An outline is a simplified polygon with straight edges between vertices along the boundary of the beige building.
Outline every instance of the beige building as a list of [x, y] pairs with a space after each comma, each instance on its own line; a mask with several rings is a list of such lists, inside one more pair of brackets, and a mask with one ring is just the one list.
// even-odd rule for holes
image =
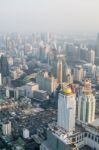
[[27, 84], [26, 82], [26, 85], [19, 87], [17, 87], [15, 92], [16, 96], [15, 94], [16, 98], [17, 99], [19, 98], [17, 97], [23, 96], [30, 97], [28, 98], [33, 98], [33, 93], [35, 90], [39, 90], [39, 85], [36, 83], [32, 82], [28, 82]]
[[57, 78], [56, 80], [53, 76], [49, 76], [47, 71], [43, 71], [45, 72], [41, 72], [37, 75], [36, 79], [36, 83], [40, 85], [39, 86], [40, 90], [44, 90], [48, 92], [50, 94], [54, 92], [57, 86]]
[[63, 61], [59, 60], [57, 66], [57, 80], [59, 84], [62, 84], [62, 72], [63, 74], [62, 67], [62, 62]]

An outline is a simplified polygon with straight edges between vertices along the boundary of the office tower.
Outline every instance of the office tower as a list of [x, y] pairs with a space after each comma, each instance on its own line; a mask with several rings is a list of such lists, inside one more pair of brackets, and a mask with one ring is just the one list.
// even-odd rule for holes
[[5, 121], [2, 126], [2, 129], [3, 135], [8, 136], [12, 135], [11, 134], [11, 122], [9, 121]]
[[87, 61], [88, 53], [88, 48], [86, 47], [82, 48], [80, 48], [80, 59], [83, 60]]
[[2, 76], [0, 72], [0, 86], [2, 86]]
[[98, 84], [99, 82], [99, 66], [97, 66], [96, 69], [96, 80]]
[[49, 49], [50, 51], [49, 45], [44, 46], [44, 45], [43, 43], [41, 47], [40, 45], [39, 52], [39, 59], [42, 61], [47, 61], [48, 57]]
[[96, 47], [96, 57], [99, 57], [99, 32], [97, 36]]
[[2, 54], [0, 61], [0, 72], [1, 72], [3, 77], [5, 77], [9, 76], [9, 69], [8, 62], [6, 56], [3, 56]]
[[89, 64], [90, 63], [94, 64], [95, 60], [95, 51], [94, 50], [91, 50], [89, 51], [88, 52], [87, 60]]
[[39, 85], [40, 90], [42, 90], [47, 91], [50, 95], [56, 90], [57, 84], [57, 78], [56, 80], [53, 76], [49, 76], [48, 73], [49, 72], [43, 71], [45, 72], [41, 72], [37, 74], [36, 79], [36, 83], [40, 84]]
[[[62, 82], [66, 82], [66, 76], [70, 73], [70, 69], [66, 61], [66, 59], [65, 55], [57, 55], [55, 51], [54, 53], [51, 54], [50, 52], [49, 57], [49, 64], [50, 64], [52, 68], [51, 71], [54, 77], [57, 78], [59, 74], [63, 73], [62, 74]], [[59, 66], [59, 62], [60, 62], [60, 66], [62, 66], [61, 69], [62, 71], [59, 73], [58, 74], [59, 70], [58, 72], [59, 68], [58, 70]], [[61, 63], [62, 61], [62, 65]]]
[[85, 80], [84, 83], [84, 87], [81, 95], [79, 95], [78, 100], [78, 121], [84, 123], [92, 123], [94, 121], [95, 117], [95, 105], [96, 101], [95, 100], [95, 96], [93, 95], [91, 85], [91, 81], [89, 80]]
[[73, 57], [73, 53], [74, 47], [73, 43], [67, 43], [66, 48], [66, 54], [68, 61], [71, 61]]
[[80, 54], [79, 53], [79, 48], [72, 43], [67, 43], [66, 48], [66, 52], [67, 60], [71, 62], [76, 61], [78, 59], [79, 59]]
[[63, 82], [66, 82], [67, 81], [67, 77], [70, 73], [71, 75], [71, 70], [68, 65], [65, 59], [64, 61], [63, 59], [62, 64], [63, 64], [62, 67], [62, 76]]
[[74, 81], [82, 81], [83, 77], [83, 70], [82, 66], [78, 65], [76, 65], [74, 69], [74, 74], [73, 78], [74, 76]]
[[4, 56], [2, 55], [0, 59], [0, 71], [2, 79], [2, 84], [5, 85], [8, 83], [9, 79], [9, 69], [8, 62], [6, 56]]
[[76, 103], [75, 93], [74, 90], [73, 85], [63, 85], [63, 89], [62, 90], [60, 94], [59, 92], [58, 107], [58, 123], [57, 123], [59, 127], [60, 127], [67, 131], [67, 132], [71, 132], [72, 133], [75, 129], [75, 119]]
[[7, 84], [8, 80], [9, 73], [9, 69], [8, 62], [6, 57], [2, 55], [0, 61], [0, 67], [2, 79], [2, 84], [5, 85]]
[[57, 66], [57, 80], [59, 84], [62, 84], [62, 62], [63, 61], [59, 60]]
[[63, 86], [62, 90], [59, 94], [58, 105], [58, 120], [57, 124], [52, 123], [51, 125], [50, 123], [47, 132], [47, 140], [42, 143], [40, 147], [40, 150], [78, 150], [78, 148], [76, 144], [72, 142], [73, 141], [69, 138], [71, 137], [73, 132], [75, 129], [75, 114], [76, 106], [75, 93], [73, 85], [69, 85], [65, 83]]
[[66, 75], [66, 81], [68, 84], [72, 84], [73, 82], [73, 77], [71, 73], [70, 73]]
[[96, 65], [94, 65], [90, 63], [86, 64], [84, 64], [83, 67], [84, 73], [84, 77], [96, 79], [95, 78], [96, 73], [95, 75], [96, 69]]

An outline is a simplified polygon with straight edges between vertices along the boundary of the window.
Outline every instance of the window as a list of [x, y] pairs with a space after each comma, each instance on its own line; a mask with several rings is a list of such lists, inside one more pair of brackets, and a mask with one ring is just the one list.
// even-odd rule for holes
[[92, 139], [93, 141], [94, 137], [92, 134]]
[[86, 134], [85, 132], [84, 137], [87, 137], [87, 133]]
[[97, 137], [95, 137], [95, 141], [97, 142]]
[[90, 138], [90, 134], [89, 132], [88, 138]]

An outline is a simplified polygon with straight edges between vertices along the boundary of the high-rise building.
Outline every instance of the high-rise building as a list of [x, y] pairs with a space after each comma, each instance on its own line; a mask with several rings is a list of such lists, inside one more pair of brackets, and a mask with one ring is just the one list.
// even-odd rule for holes
[[75, 121], [76, 105], [76, 99], [74, 90], [73, 85], [63, 85], [63, 90], [62, 90], [60, 94], [59, 92], [58, 107], [58, 126], [62, 128], [67, 131], [72, 133], [75, 129]]
[[[84, 125], [83, 124], [82, 120], [79, 120], [79, 122], [81, 122], [80, 126], [76, 126], [76, 129], [75, 126], [75, 114], [76, 106], [75, 97], [75, 93], [74, 86], [69, 84], [64, 83], [62, 90], [59, 95], [58, 104], [58, 122], [57, 124], [54, 122], [50, 124], [49, 124], [47, 132], [47, 139], [43, 142], [42, 143], [40, 147], [40, 150], [83, 150], [94, 149], [98, 150], [99, 148], [99, 139], [98, 134], [99, 136], [98, 125], [99, 119], [96, 119], [98, 120], [92, 122], [90, 126], [86, 121]], [[86, 99], [86, 103], [83, 104], [85, 105], [78, 105], [79, 109], [79, 114], [83, 116], [83, 118], [86, 118], [90, 120], [90, 118], [94, 120], [94, 116], [95, 112], [94, 107], [94, 102], [93, 95], [91, 98], [85, 96], [87, 95], [89, 96], [92, 93], [91, 88], [91, 82], [88, 80], [86, 80], [85, 79], [83, 93], [86, 95], [84, 96], [86, 97], [82, 97], [82, 103], [83, 101], [85, 102], [84, 98]], [[90, 99], [92, 101], [89, 103]], [[83, 107], [83, 112], [82, 110]], [[93, 105], [92, 103], [93, 101]], [[90, 110], [91, 108], [91, 112]]]
[[63, 63], [62, 67], [63, 65], [62, 70], [62, 76], [63, 74], [62, 79], [63, 77], [63, 82], [66, 82], [67, 80], [67, 75], [70, 74], [71, 74], [71, 70], [68, 65], [66, 61], [63, 61]]
[[57, 80], [59, 84], [62, 84], [62, 62], [63, 61], [59, 60], [57, 66]]
[[72, 61], [73, 62], [77, 60], [77, 58], [78, 60], [80, 55], [79, 52], [79, 48], [77, 47], [72, 43], [67, 43], [66, 48], [66, 52], [67, 60], [71, 62]]
[[86, 63], [88, 64], [83, 64], [84, 76], [85, 77], [90, 78], [94, 78], [95, 80], [96, 70], [96, 65], [90, 64], [92, 63]]
[[63, 84], [63, 86], [61, 92], [59, 93], [58, 104], [58, 120], [57, 124], [50, 124], [47, 133], [47, 140], [42, 143], [40, 147], [40, 150], [78, 150], [78, 149], [75, 143], [73, 143], [69, 136], [72, 136], [73, 132], [75, 129], [75, 116], [76, 106], [75, 93], [74, 86], [69, 84]]
[[57, 85], [57, 78], [56, 80], [53, 76], [49, 76], [48, 74], [49, 73], [45, 71], [43, 72], [38, 73], [37, 77], [36, 78], [36, 83], [40, 84], [39, 85], [40, 90], [42, 90], [47, 91], [50, 95], [54, 92], [55, 92]]
[[11, 122], [9, 121], [7, 121], [3, 123], [2, 128], [3, 135], [8, 136], [12, 135], [11, 134]]
[[0, 86], [2, 86], [2, 74], [0, 72]]
[[77, 81], [82, 81], [83, 77], [83, 70], [82, 66], [78, 65], [76, 65], [74, 69], [74, 80]]
[[73, 77], [70, 71], [69, 75], [68, 73], [66, 77], [66, 82], [70, 84], [74, 83], [73, 82]]
[[99, 57], [99, 32], [97, 36], [96, 47], [96, 57]]
[[88, 53], [88, 48], [86, 47], [82, 48], [80, 48], [80, 59], [83, 60], [87, 61]]
[[98, 84], [99, 82], [99, 66], [97, 66], [96, 69], [96, 80]]
[[88, 63], [90, 63], [94, 64], [95, 60], [95, 51], [93, 50], [89, 50], [91, 51], [88, 51], [87, 59]]
[[[50, 52], [49, 59], [49, 63], [52, 67], [51, 71], [54, 77], [57, 78], [59, 74], [62, 74], [62, 82], [66, 82], [67, 80], [67, 78], [66, 78], [68, 74], [70, 74], [71, 71], [66, 61], [66, 59], [65, 55], [59, 55], [61, 54], [57, 55], [56, 53], [57, 52], [51, 54]], [[60, 72], [59, 73], [59, 68], [58, 70], [59, 66], [59, 63], [62, 71]]]
[[78, 121], [84, 123], [92, 123], [95, 119], [95, 106], [96, 100], [95, 102], [95, 97], [92, 92], [91, 83], [91, 81], [89, 80], [85, 80], [84, 82], [84, 86], [83, 91], [81, 95], [79, 95], [78, 100]]
[[2, 84], [4, 85], [5, 84], [6, 85], [9, 81], [9, 67], [8, 63], [7, 58], [6, 56], [1, 55], [0, 62], [0, 71], [2, 79]]
[[1, 72], [3, 77], [5, 77], [9, 76], [9, 69], [8, 62], [6, 56], [4, 56], [2, 55], [0, 59], [0, 72]]

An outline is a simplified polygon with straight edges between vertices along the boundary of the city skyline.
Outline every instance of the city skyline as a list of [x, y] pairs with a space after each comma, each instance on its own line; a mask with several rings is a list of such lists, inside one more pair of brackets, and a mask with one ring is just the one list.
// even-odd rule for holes
[[99, 0], [24, 0], [0, 0], [0, 150], [99, 150], [99, 8]]

